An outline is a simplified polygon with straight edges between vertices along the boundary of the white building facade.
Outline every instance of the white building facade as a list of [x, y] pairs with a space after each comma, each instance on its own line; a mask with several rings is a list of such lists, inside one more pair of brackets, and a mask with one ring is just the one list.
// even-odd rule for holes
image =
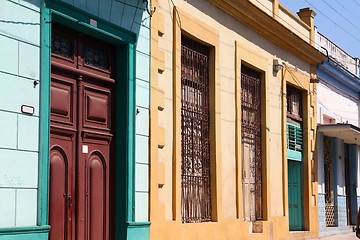
[[318, 126], [317, 136], [318, 164], [319, 219], [320, 235], [325, 235], [340, 231], [348, 230], [351, 226], [356, 224], [356, 218], [357, 210], [360, 205], [359, 176], [360, 139], [359, 116], [359, 94], [360, 90], [359, 67], [359, 60], [349, 55], [321, 34], [317, 32], [317, 47], [327, 55], [327, 61], [318, 66], [317, 74], [318, 78], [317, 96]]

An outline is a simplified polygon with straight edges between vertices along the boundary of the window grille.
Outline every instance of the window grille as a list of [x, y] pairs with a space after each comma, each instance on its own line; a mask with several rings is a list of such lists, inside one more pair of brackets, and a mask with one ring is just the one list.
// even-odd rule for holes
[[261, 73], [253, 70], [245, 66], [241, 66], [241, 95], [242, 117], [242, 138], [243, 160], [243, 174], [242, 178], [243, 182], [243, 187], [244, 215], [246, 220], [250, 221], [261, 220], [262, 218], [262, 158], [261, 127]]
[[287, 109], [288, 115], [289, 115], [298, 119], [301, 120], [302, 116], [302, 94], [301, 90], [299, 90], [293, 87], [289, 86], [287, 86]]
[[181, 171], [182, 185], [181, 183], [182, 195], [181, 210], [183, 223], [191, 223], [211, 221], [211, 196], [210, 173], [210, 151], [209, 128], [210, 124], [209, 113], [209, 49], [206, 47], [186, 37], [182, 36], [181, 59], [181, 119], [182, 129], [181, 140], [182, 154]]
[[326, 226], [328, 227], [332, 227], [336, 226], [335, 217], [334, 191], [333, 169], [332, 152], [331, 142], [331, 138], [324, 136], [324, 173], [325, 177], [324, 181], [325, 189], [325, 206]]

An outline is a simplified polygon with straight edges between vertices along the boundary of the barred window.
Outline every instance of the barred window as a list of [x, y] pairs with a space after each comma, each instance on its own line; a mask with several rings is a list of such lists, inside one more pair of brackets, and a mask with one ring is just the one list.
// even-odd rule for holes
[[181, 146], [182, 150], [181, 173], [181, 184], [182, 198], [181, 205], [182, 223], [191, 223], [211, 221], [211, 197], [210, 174], [210, 151], [209, 128], [210, 124], [209, 113], [209, 49], [205, 46], [182, 35], [181, 42], [182, 45], [181, 50]]
[[287, 110], [288, 116], [296, 119], [301, 121], [302, 115], [302, 94], [301, 90], [299, 90], [293, 87], [289, 86], [287, 86]]
[[262, 158], [261, 127], [261, 73], [242, 65], [241, 68], [241, 95], [242, 117], [242, 152], [243, 156], [242, 160], [243, 172], [242, 180], [243, 194], [243, 200], [244, 204], [243, 208], [245, 220], [250, 221], [260, 220], [263, 218], [262, 193]]

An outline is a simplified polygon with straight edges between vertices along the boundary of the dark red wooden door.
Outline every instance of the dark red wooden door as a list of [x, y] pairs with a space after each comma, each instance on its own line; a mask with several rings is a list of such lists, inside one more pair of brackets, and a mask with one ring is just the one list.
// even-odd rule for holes
[[112, 175], [112, 152], [114, 124], [112, 110], [114, 106], [113, 98], [115, 81], [113, 68], [114, 50], [112, 46], [61, 26], [54, 25], [52, 34], [51, 111], [50, 164], [50, 211], [49, 220], [51, 227], [50, 240], [107, 240], [111, 237], [110, 218]]

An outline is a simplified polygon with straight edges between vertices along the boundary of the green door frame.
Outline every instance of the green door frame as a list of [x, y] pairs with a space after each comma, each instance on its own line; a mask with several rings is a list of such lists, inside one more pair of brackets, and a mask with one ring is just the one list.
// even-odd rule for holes
[[[116, 69], [117, 75], [116, 93], [122, 92], [122, 94], [116, 94], [116, 104], [117, 108], [115, 112], [116, 124], [116, 165], [115, 199], [116, 203], [115, 212], [115, 239], [148, 239], [150, 222], [135, 222], [135, 146], [136, 86], [136, 34], [90, 14], [65, 3], [44, 0], [42, 12], [41, 57], [41, 73], [42, 75], [40, 87], [41, 100], [40, 107], [40, 156], [39, 181], [38, 224], [47, 226], [48, 222], [49, 188], [49, 166], [50, 112], [51, 58], [51, 23], [56, 22], [66, 25], [76, 30], [101, 39], [117, 46], [117, 65]], [[96, 28], [90, 24], [90, 20], [95, 20], [97, 24]]]

